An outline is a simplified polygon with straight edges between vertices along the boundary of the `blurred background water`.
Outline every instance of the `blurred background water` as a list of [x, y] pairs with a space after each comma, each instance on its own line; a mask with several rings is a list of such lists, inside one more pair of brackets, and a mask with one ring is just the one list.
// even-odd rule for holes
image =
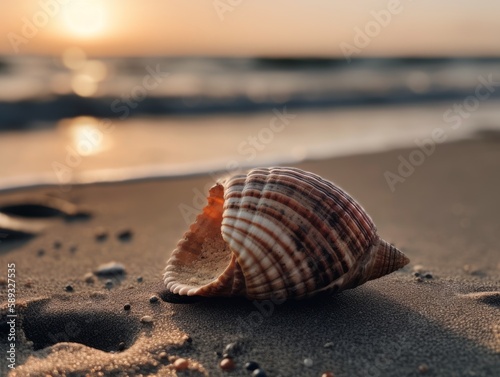
[[[381, 1], [334, 8], [329, 2], [315, 1], [307, 6], [278, 2], [270, 7], [259, 1], [250, 5], [212, 2], [208, 7], [157, 2], [152, 8], [129, 5], [141, 15], [126, 17], [126, 3], [74, 0], [67, 3], [48, 0], [4, 3], [2, 30], [6, 36], [0, 51], [0, 189], [42, 184], [88, 183], [231, 170], [259, 165], [284, 164], [305, 160], [409, 146], [430, 137], [434, 129], [442, 128], [448, 141], [469, 137], [484, 129], [500, 129], [500, 58], [500, 41], [493, 37], [498, 27], [491, 14], [499, 6], [483, 1], [473, 6], [467, 2], [453, 3], [453, 11], [424, 1], [418, 5], [401, 2], [397, 12]], [[259, 8], [276, 28], [245, 34], [258, 21]], [[277, 31], [279, 26], [290, 26], [285, 37]], [[481, 85], [487, 96], [477, 99], [477, 88]], [[158, 14], [168, 15], [171, 24], [163, 24]], [[194, 17], [174, 22], [171, 15]], [[236, 45], [227, 33], [241, 36]], [[307, 26], [300, 35], [297, 26], [299, 21]], [[357, 51], [346, 56], [346, 46]], [[435, 16], [440, 13], [446, 17], [438, 21]], [[128, 25], [136, 27], [126, 31], [121, 29]], [[360, 45], [364, 37], [369, 44]], [[193, 35], [194, 24], [199, 32]], [[490, 82], [490, 91], [483, 82]]]

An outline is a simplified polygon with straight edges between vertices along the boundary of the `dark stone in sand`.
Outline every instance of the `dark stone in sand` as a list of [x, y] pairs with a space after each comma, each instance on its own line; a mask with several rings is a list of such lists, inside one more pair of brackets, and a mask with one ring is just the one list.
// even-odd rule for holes
[[245, 369], [249, 371], [253, 371], [261, 367], [259, 365], [258, 363], [253, 361], [250, 361], [245, 364]]
[[125, 268], [123, 264], [115, 262], [108, 262], [97, 267], [95, 274], [100, 277], [120, 277], [124, 275], [125, 273]]
[[255, 369], [252, 374], [253, 377], [267, 377], [267, 374], [261, 369]]
[[127, 242], [131, 240], [133, 236], [133, 234], [131, 230], [123, 230], [117, 234], [117, 238], [121, 241], [123, 242]]
[[151, 296], [149, 300], [150, 303], [155, 303], [159, 301], [159, 298], [156, 296]]
[[96, 241], [102, 242], [106, 240], [108, 237], [108, 232], [103, 228], [98, 228], [95, 232], [95, 237]]

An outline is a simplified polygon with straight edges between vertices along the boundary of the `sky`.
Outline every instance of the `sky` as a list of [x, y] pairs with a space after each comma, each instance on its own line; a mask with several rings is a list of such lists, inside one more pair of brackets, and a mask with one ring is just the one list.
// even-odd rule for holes
[[0, 5], [0, 55], [58, 55], [70, 47], [81, 47], [88, 55], [105, 56], [189, 56], [193, 55], [224, 56], [310, 56], [343, 57], [394, 56], [500, 56], [500, 2], [491, 0], [358, 0], [205, 0], [201, 1], [169, 0], [1, 0]]

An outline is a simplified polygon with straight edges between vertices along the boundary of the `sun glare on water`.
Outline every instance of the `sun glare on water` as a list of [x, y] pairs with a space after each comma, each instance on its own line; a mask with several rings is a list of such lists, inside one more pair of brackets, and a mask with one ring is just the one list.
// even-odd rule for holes
[[62, 13], [65, 29], [74, 35], [79, 37], [86, 38], [98, 36], [105, 32], [106, 27], [107, 11], [104, 2], [95, 0], [72, 0], [65, 5]]

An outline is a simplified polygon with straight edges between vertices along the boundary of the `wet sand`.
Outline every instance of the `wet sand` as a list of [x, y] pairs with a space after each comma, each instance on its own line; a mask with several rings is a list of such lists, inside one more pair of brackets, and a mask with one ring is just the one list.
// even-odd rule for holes
[[[353, 195], [372, 216], [381, 236], [401, 248], [412, 262], [400, 271], [329, 298], [280, 304], [256, 303], [242, 299], [206, 299], [183, 304], [166, 302], [161, 277], [167, 258], [188, 226], [179, 206], [185, 210], [200, 198], [195, 192], [204, 191], [210, 177], [73, 187], [68, 193], [49, 187], [0, 194], [0, 207], [21, 202], [21, 207], [7, 207], [7, 211], [48, 221], [42, 233], [28, 237], [21, 232], [14, 232], [0, 242], [1, 311], [0, 334], [1, 374], [10, 376], [91, 375], [195, 376], [201, 375], [251, 376], [243, 367], [247, 361], [257, 361], [269, 376], [319, 376], [327, 370], [338, 376], [500, 376], [500, 253], [498, 244], [500, 199], [500, 138], [489, 138], [439, 145], [434, 153], [391, 193], [384, 176], [385, 171], [397, 172], [399, 154], [407, 157], [412, 150], [400, 150], [304, 163], [299, 166], [333, 181]], [[6, 360], [9, 329], [5, 280], [9, 263], [16, 263], [16, 369], [11, 371]], [[39, 206], [25, 206], [48, 194], [68, 200], [90, 216], [73, 215], [64, 217], [60, 212]], [[218, 365], [225, 346], [235, 342], [239, 345], [234, 357], [236, 370], [224, 373]], [[126, 272], [101, 277], [88, 275], [102, 264], [113, 261], [123, 264]], [[180, 357], [190, 360], [188, 371], [176, 371], [174, 361]], [[130, 236], [117, 237], [124, 230], [131, 230]], [[308, 368], [302, 361], [308, 357], [313, 361]], [[160, 297], [157, 302], [149, 302], [152, 296]], [[187, 218], [195, 217], [188, 209]], [[414, 273], [422, 272], [420, 280]]]

